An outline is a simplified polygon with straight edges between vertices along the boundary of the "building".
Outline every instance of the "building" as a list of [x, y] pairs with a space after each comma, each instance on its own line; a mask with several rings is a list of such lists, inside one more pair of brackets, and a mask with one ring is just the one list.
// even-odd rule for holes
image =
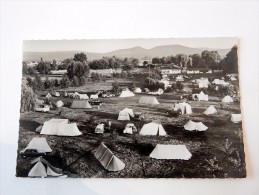
[[168, 66], [163, 66], [160, 68], [162, 76], [163, 75], [168, 75], [181, 74], [182, 72], [180, 67], [175, 65], [166, 65]]
[[187, 74], [205, 74], [203, 73], [211, 74], [212, 72], [212, 70], [207, 68], [187, 68], [186, 71]]

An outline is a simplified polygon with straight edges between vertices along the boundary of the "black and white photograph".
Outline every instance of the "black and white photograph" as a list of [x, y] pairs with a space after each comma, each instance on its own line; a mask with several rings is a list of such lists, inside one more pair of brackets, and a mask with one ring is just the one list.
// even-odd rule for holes
[[227, 38], [189, 38], [111, 39], [55, 40], [23, 40], [22, 79], [19, 130], [16, 173], [16, 177], [49, 178], [246, 178], [246, 168], [243, 138], [241, 104], [242, 96], [239, 84], [239, 53], [241, 45], [238, 38], [225, 37]]

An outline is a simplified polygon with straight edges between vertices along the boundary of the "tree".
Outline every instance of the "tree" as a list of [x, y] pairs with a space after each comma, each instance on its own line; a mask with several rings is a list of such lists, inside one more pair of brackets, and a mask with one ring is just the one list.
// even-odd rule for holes
[[136, 86], [135, 87], [135, 82], [132, 82], [128, 84], [128, 89], [132, 91], [134, 91], [134, 90]]
[[70, 86], [70, 82], [69, 78], [66, 74], [64, 75], [63, 75], [61, 80], [60, 83], [61, 88], [68, 88]]
[[204, 50], [206, 51], [203, 51], [201, 55], [203, 60], [204, 60], [205, 64], [209, 67], [207, 68], [210, 68], [214, 70], [219, 68], [219, 63], [221, 60], [221, 58], [217, 51], [210, 51]]
[[22, 64], [22, 71], [23, 75], [27, 75], [28, 73], [28, 68], [27, 63], [23, 61]]
[[32, 84], [33, 91], [36, 92], [34, 91], [38, 91], [42, 90], [44, 85], [43, 86], [43, 82], [39, 74], [36, 74]]
[[160, 59], [157, 57], [156, 57], [152, 59], [152, 64], [160, 64]]
[[35, 71], [34, 68], [30, 67], [27, 69], [28, 74], [31, 75], [35, 75]]
[[50, 64], [51, 70], [57, 70], [58, 66], [57, 67], [57, 63], [55, 59], [52, 60], [54, 61]]
[[87, 57], [85, 53], [81, 52], [82, 53], [78, 53], [74, 55], [74, 61], [78, 62], [76, 61], [78, 61], [83, 63], [87, 61]]
[[121, 78], [125, 79], [129, 78], [128, 77], [127, 71], [122, 71], [121, 74]]
[[29, 86], [28, 87], [24, 81], [22, 84], [21, 90], [22, 88], [21, 93], [21, 103], [20, 112], [34, 111], [34, 110], [36, 103], [37, 96], [34, 93], [32, 89]]
[[139, 60], [136, 58], [132, 58], [131, 61], [132, 65], [136, 67], [137, 66], [139, 65]]
[[238, 54], [237, 52], [238, 48], [235, 44], [235, 46], [233, 46], [229, 53], [227, 53], [226, 57], [222, 60], [221, 64], [224, 72], [227, 73], [238, 73]]
[[116, 82], [112, 83], [112, 93], [113, 91], [116, 95], [117, 94], [121, 93], [122, 90], [120, 86], [119, 87], [119, 83], [115, 81]]
[[72, 80], [72, 85], [76, 87], [80, 85], [80, 81], [78, 77], [78, 76], [75, 75]]
[[41, 60], [37, 66], [36, 69], [40, 74], [49, 74], [49, 73], [51, 69], [50, 64], [51, 63], [46, 61], [45, 63], [41, 57]]
[[192, 60], [192, 67], [206, 67], [205, 63], [200, 54], [194, 54], [191, 56]]
[[70, 58], [63, 60], [61, 64], [61, 65], [58, 66], [58, 70], [66, 70], [67, 69], [69, 65], [70, 65], [75, 61], [71, 58]]
[[30, 87], [32, 87], [33, 83], [33, 81], [31, 77], [27, 77], [26, 80], [27, 81], [26, 84]]
[[187, 64], [189, 60], [189, 57], [185, 54], [177, 54], [176, 57], [176, 63], [182, 68], [187, 67]]
[[147, 61], [143, 61], [143, 66], [147, 66], [148, 64], [148, 62]]
[[44, 85], [45, 89], [47, 89], [51, 88], [51, 82], [47, 76], [45, 82], [44, 80]]

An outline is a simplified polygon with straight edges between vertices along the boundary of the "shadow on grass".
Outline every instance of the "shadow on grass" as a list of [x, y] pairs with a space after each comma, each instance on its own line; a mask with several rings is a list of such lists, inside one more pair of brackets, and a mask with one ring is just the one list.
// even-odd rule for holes
[[20, 127], [29, 131], [35, 132], [36, 128], [40, 126], [41, 124], [37, 122], [29, 120], [20, 120]]

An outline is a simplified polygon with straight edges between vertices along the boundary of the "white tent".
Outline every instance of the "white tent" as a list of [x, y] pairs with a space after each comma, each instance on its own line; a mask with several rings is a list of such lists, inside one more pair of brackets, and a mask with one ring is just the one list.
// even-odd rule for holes
[[125, 126], [125, 130], [124, 128], [123, 133], [128, 134], [133, 134], [133, 131], [137, 129], [136, 128], [134, 124], [133, 123], [129, 123]]
[[205, 115], [209, 115], [217, 113], [217, 112], [216, 108], [212, 105], [210, 106], [203, 112]]
[[130, 117], [134, 117], [134, 113], [132, 109], [126, 108], [122, 110], [119, 112], [118, 120], [130, 120]]
[[194, 122], [191, 120], [190, 120], [184, 125], [184, 129], [190, 131], [205, 131], [209, 128], [206, 126], [201, 122]]
[[225, 86], [229, 84], [223, 80], [217, 79], [215, 79], [212, 83], [217, 85], [221, 85]]
[[98, 95], [94, 94], [92, 94], [91, 96], [90, 94], [90, 99], [98, 99]]
[[131, 97], [136, 95], [132, 92], [128, 90], [123, 90], [125, 91], [122, 91], [119, 97]]
[[195, 95], [197, 97], [199, 101], [208, 101], [208, 95], [205, 95], [202, 90], [199, 94], [194, 94], [192, 95], [194, 99]]
[[135, 89], [134, 92], [135, 93], [141, 93], [142, 91], [139, 87]]
[[92, 108], [92, 107], [87, 100], [73, 100], [72, 104], [71, 104], [70, 108], [79, 109]]
[[59, 107], [61, 107], [65, 104], [60, 100], [56, 102], [56, 106]]
[[187, 114], [192, 114], [192, 109], [190, 105], [191, 104], [189, 104], [185, 102], [181, 103], [179, 103], [175, 105], [174, 110], [177, 111], [177, 110], [181, 110], [181, 113], [182, 115]]
[[156, 146], [149, 156], [152, 158], [159, 159], [175, 159], [184, 160], [188, 160], [190, 159], [192, 155], [186, 147], [185, 145], [169, 145], [157, 144]]
[[120, 171], [124, 169], [125, 168], [125, 164], [118, 158], [102, 143], [101, 143], [94, 155], [95, 155], [96, 159], [99, 160], [99, 161], [106, 170], [111, 171]]
[[21, 150], [21, 152], [23, 152], [27, 150], [28, 149], [36, 149], [39, 153], [52, 152], [52, 150], [48, 144], [46, 140], [46, 138], [45, 138], [36, 137], [32, 139], [25, 149]]
[[32, 163], [30, 164], [35, 164], [30, 171], [28, 175], [30, 177], [47, 177], [49, 176], [54, 177], [58, 177], [63, 175], [62, 172], [62, 170], [53, 166], [46, 160], [41, 157], [39, 157], [30, 162]]
[[164, 129], [162, 125], [161, 124], [161, 123], [156, 122], [153, 122], [143, 125], [142, 129], [140, 131], [140, 135], [153, 135], [166, 136], [167, 134]]
[[142, 96], [139, 100], [139, 104], [148, 104], [155, 105], [159, 104], [158, 99], [157, 101], [156, 97], [150, 96]]
[[59, 97], [60, 95], [60, 93], [55, 91], [54, 90], [51, 94], [52, 96]]
[[89, 99], [88, 95], [86, 94], [79, 94], [79, 99], [85, 100]]
[[46, 98], [48, 98], [52, 97], [49, 92], [48, 94], [47, 92]]
[[41, 134], [50, 135], [67, 136], [78, 136], [82, 134], [79, 130], [75, 122], [70, 124], [68, 123], [68, 119], [51, 119], [51, 120], [44, 122], [44, 124], [41, 131]]
[[222, 100], [223, 103], [232, 103], [233, 101], [232, 97], [228, 96], [225, 96]]
[[241, 114], [231, 114], [231, 121], [234, 123], [238, 123], [242, 121], [242, 117]]
[[104, 133], [104, 124], [98, 124], [95, 129], [95, 133]]

